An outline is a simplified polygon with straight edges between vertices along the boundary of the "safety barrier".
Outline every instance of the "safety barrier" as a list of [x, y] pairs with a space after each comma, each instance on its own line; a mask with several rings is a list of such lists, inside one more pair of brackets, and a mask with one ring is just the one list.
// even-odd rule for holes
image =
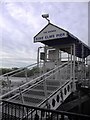
[[[48, 96], [44, 96], [46, 97], [39, 105], [38, 103], [38, 107], [51, 109], [55, 109], [54, 110], [58, 108], [62, 102], [64, 102], [65, 99], [71, 94], [72, 90], [72, 83], [73, 85], [72, 81], [70, 74], [70, 69], [68, 69], [70, 66], [70, 63], [66, 62], [68, 63], [64, 63], [64, 64], [59, 66], [52, 70], [51, 70], [48, 72], [42, 75], [27, 83], [23, 85], [18, 88], [17, 88], [2, 96], [2, 99], [7, 99], [8, 101], [13, 100], [18, 96], [20, 96], [20, 90], [22, 94], [22, 97], [24, 93], [25, 95], [28, 91], [29, 90], [35, 88], [35, 86], [36, 86], [42, 83], [47, 82], [50, 80], [52, 81], [52, 78], [54, 78], [54, 81], [60, 81], [60, 85], [61, 83], [61, 79], [63, 83], [61, 86], [59, 86], [57, 90], [53, 92], [52, 93], [51, 95], [47, 97]], [[19, 110], [21, 111], [18, 111], [18, 107], [17, 109], [15, 108], [16, 109], [16, 113], [14, 114], [18, 114], [18, 112], [20, 112], [20, 115], [22, 114], [22, 109]], [[32, 113], [32, 111], [28, 111], [28, 115]], [[24, 111], [26, 115], [26, 107], [24, 110]], [[11, 109], [12, 107], [11, 106], [7, 106], [10, 107], [11, 107], [10, 109], [10, 111], [12, 111]], [[33, 115], [35, 115], [35, 111], [34, 110]], [[64, 74], [62, 74], [63, 72], [61, 71], [65, 71]], [[31, 82], [33, 82], [33, 85], [31, 85]], [[22, 100], [22, 104], [24, 105], [24, 103]], [[43, 91], [47, 92], [47, 88], [46, 90]], [[7, 107], [5, 109], [6, 109], [6, 113], [7, 111]], [[68, 70], [69, 70], [69, 72], [67, 75]], [[40, 114], [39, 111], [38, 114]], [[21, 116], [18, 117], [22, 118], [21, 117]], [[11, 116], [13, 115], [8, 115]], [[9, 114], [11, 114], [10, 112]]]
[[58, 108], [64, 101], [72, 92], [72, 80], [69, 80], [67, 81], [53, 93], [41, 103], [39, 104], [41, 105], [37, 105], [40, 107], [52, 109], [54, 109], [54, 110]]
[[[4, 81], [6, 85], [5, 86], [1, 88], [1, 93], [2, 95], [12, 90], [13, 88], [11, 84], [12, 84], [14, 78], [15, 80], [16, 78], [20, 79], [20, 77], [17, 77], [21, 75], [24, 77], [22, 77], [24, 81], [23, 83], [17, 85], [20, 86], [22, 84], [23, 84], [29, 81], [30, 77], [29, 79], [30, 75], [29, 71], [35, 69], [33, 68], [40, 69], [38, 68], [42, 69], [40, 67], [41, 63], [37, 64], [38, 63], [33, 63], [35, 64], [32, 64], [22, 68], [19, 68], [10, 72], [4, 74], [0, 76], [0, 82], [1, 80], [3, 84]], [[40, 72], [39, 69], [38, 72]], [[33, 72], [32, 74], [34, 74]]]
[[[8, 93], [5, 94], [4, 95], [0, 96], [0, 99], [6, 98], [5, 97], [8, 98], [8, 97], [12, 97], [14, 94], [16, 96], [19, 95], [19, 92], [22, 91], [22, 93], [34, 87], [35, 85], [39, 84], [52, 76], [54, 76], [55, 77], [55, 75], [57, 72], [59, 72], [60, 69], [62, 71], [64, 67], [64, 66], [68, 65], [68, 62], [63, 64], [63, 65], [61, 65], [52, 70], [51, 70], [50, 71], [43, 74], [41, 76], [37, 77], [37, 78], [33, 79], [32, 80], [20, 86], [20, 87], [15, 88], [14, 90], [10, 91]], [[65, 77], [63, 80], [66, 79]], [[65, 74], [63, 76], [65, 76]], [[70, 63], [69, 63], [70, 64]], [[70, 77], [70, 76], [69, 76]], [[33, 84], [33, 85], [32, 84]], [[32, 86], [31, 86], [32, 85]]]
[[[67, 112], [63, 111], [60, 111], [48, 109], [37, 107], [29, 106], [17, 103], [13, 103], [8, 101], [3, 100], [2, 103], [3, 101], [2, 108], [2, 120], [90, 120], [90, 116], [89, 115], [85, 115], [74, 113]], [[29, 114], [30, 113], [32, 114]]]

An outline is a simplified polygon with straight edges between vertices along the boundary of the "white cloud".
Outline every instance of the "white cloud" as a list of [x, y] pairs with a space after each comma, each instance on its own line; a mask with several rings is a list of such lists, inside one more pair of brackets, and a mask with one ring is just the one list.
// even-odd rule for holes
[[[42, 2], [40, 3], [45, 2], [72, 2], [72, 0], [0, 0], [2, 2], [28, 2], [26, 3], [31, 2]], [[88, 2], [90, 0], [73, 0], [73, 2]]]
[[[12, 3], [13, 4], [7, 4], [7, 9], [9, 13], [13, 18], [19, 22], [21, 22], [23, 24], [29, 25], [30, 27], [30, 25], [34, 27], [34, 29], [38, 29], [39, 28], [39, 24], [37, 23], [40, 23], [38, 18], [34, 15], [33, 10], [34, 12], [34, 7], [33, 9], [32, 5], [29, 4], [29, 8], [29, 9], [24, 8], [26, 9], [22, 8], [25, 7], [27, 7], [28, 5], [28, 3]], [[19, 4], [20, 4], [22, 5], [20, 6]]]
[[69, 31], [78, 37], [85, 42], [87, 41], [87, 24], [88, 26], [87, 19], [87, 3], [69, 3], [51, 2], [53, 3], [47, 2], [28, 2], [30, 3], [24, 2], [9, 2], [5, 3], [2, 3], [2, 9], [0, 13], [0, 26], [2, 30], [1, 33], [0, 38], [2, 38], [2, 40], [0, 39], [1, 40], [3, 45], [2, 48], [2, 57], [1, 56], [0, 58], [0, 62], [3, 57], [3, 66], [24, 66], [26, 62], [27, 65], [29, 62], [32, 63], [37, 60], [36, 59], [37, 57], [36, 58], [37, 47], [42, 44], [34, 44], [33, 41], [33, 36], [36, 35], [46, 24], [48, 22], [41, 18], [41, 14], [44, 13], [49, 13], [51, 21], [58, 26], [63, 28]]

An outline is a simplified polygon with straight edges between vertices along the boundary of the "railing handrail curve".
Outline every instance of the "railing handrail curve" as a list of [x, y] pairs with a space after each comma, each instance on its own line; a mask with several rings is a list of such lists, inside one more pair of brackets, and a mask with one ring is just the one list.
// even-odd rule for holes
[[19, 68], [10, 72], [6, 73], [2, 75], [0, 75], [0, 79], [1, 78], [5, 76], [7, 76], [14, 73], [17, 74], [14, 72], [21, 72], [19, 71], [29, 68], [27, 67], [32, 67], [38, 64], [36, 63], [29, 65], [25, 67]]
[[83, 114], [75, 113], [63, 111], [61, 111], [50, 109], [38, 107], [28, 105], [19, 103], [17, 103], [5, 100], [2, 100], [3, 104], [5, 103], [8, 104], [12, 104], [25, 107], [28, 108], [38, 110], [47, 112], [52, 113], [63, 115], [70, 116], [72, 117], [73, 115], [73, 117], [86, 118], [89, 120], [90, 119], [90, 115], [86, 115], [85, 113], [85, 115]]
[[[36, 78], [24, 84], [19, 87], [14, 89], [15, 90], [10, 91], [7, 93], [1, 96], [0, 95], [0, 99], [4, 98], [6, 96], [16, 91], [17, 90], [21, 89], [25, 86], [29, 84], [33, 81], [35, 81], [48, 75], [50, 74], [48, 73], [51, 73], [56, 70], [58, 70], [58, 69], [63, 67], [64, 66], [68, 64], [68, 62], [64, 63], [61, 65], [47, 72]], [[70, 64], [70, 63], [69, 62], [69, 64]], [[39, 80], [39, 82], [40, 82], [40, 81]]]

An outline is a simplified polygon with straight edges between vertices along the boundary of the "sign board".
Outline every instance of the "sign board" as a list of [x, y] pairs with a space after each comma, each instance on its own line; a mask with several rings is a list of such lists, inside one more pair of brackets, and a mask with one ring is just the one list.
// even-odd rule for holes
[[46, 27], [41, 30], [34, 38], [34, 42], [39, 42], [43, 41], [56, 39], [60, 38], [64, 38], [67, 37], [67, 31], [64, 30], [50, 23], [46, 26]]

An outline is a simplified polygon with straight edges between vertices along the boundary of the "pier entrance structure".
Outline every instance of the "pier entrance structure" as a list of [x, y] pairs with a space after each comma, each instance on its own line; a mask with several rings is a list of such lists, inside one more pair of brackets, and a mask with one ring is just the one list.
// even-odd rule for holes
[[[82, 42], [77, 38], [67, 31], [61, 28], [54, 25], [49, 22], [34, 38], [34, 42], [40, 42], [45, 45], [42, 46], [44, 47], [39, 47], [38, 50], [37, 60], [37, 64], [36, 64], [39, 69], [39, 73], [37, 77], [32, 79], [31, 81], [28, 81], [24, 84], [6, 94], [2, 95], [3, 102], [2, 107], [2, 114], [3, 120], [7, 118], [16, 118], [16, 120], [19, 118], [22, 120], [26, 118], [27, 120], [31, 119], [32, 120], [35, 118], [35, 120], [51, 118], [52, 120], [57, 119], [57, 120], [61, 118], [64, 120], [64, 116], [70, 118], [74, 119], [73, 116], [77, 118], [78, 115], [61, 112], [50, 111], [51, 109], [56, 110], [57, 110], [72, 93], [76, 91], [76, 83], [77, 81], [81, 82], [86, 80], [87, 57], [90, 55], [90, 49], [87, 45]], [[24, 68], [20, 70], [22, 70], [26, 73], [27, 67]], [[27, 74], [26, 74], [25, 74], [27, 79], [28, 78]], [[53, 115], [54, 113], [54, 117], [53, 119]], [[82, 117], [86, 117], [88, 116], [84, 116]], [[29, 66], [32, 67], [33, 65]], [[16, 72], [13, 73], [16, 74]], [[1, 76], [4, 77], [4, 76], [5, 75]]]
[[[38, 52], [37, 63], [41, 63], [39, 62], [43, 61], [44, 72], [48, 70], [48, 69], [52, 69], [59, 66], [60, 65], [67, 62], [69, 65], [69, 66], [67, 70], [68, 71], [63, 71], [62, 74], [63, 74], [62, 77], [65, 77], [65, 72], [67, 72], [66, 79], [68, 78], [68, 75], [70, 75], [70, 80], [72, 77], [73, 81], [73, 91], [75, 87], [74, 83], [75, 85], [76, 78], [79, 81], [83, 81], [81, 80], [86, 79], [86, 65], [88, 65], [87, 57], [89, 56], [90, 52], [90, 48], [76, 37], [69, 32], [57, 26], [50, 23], [48, 23], [34, 38], [34, 42], [40, 42], [44, 44], [45, 45], [44, 47], [40, 47], [38, 48]], [[60, 78], [61, 74], [56, 76], [59, 76], [59, 80], [63, 78]], [[43, 53], [42, 51], [43, 48]]]

